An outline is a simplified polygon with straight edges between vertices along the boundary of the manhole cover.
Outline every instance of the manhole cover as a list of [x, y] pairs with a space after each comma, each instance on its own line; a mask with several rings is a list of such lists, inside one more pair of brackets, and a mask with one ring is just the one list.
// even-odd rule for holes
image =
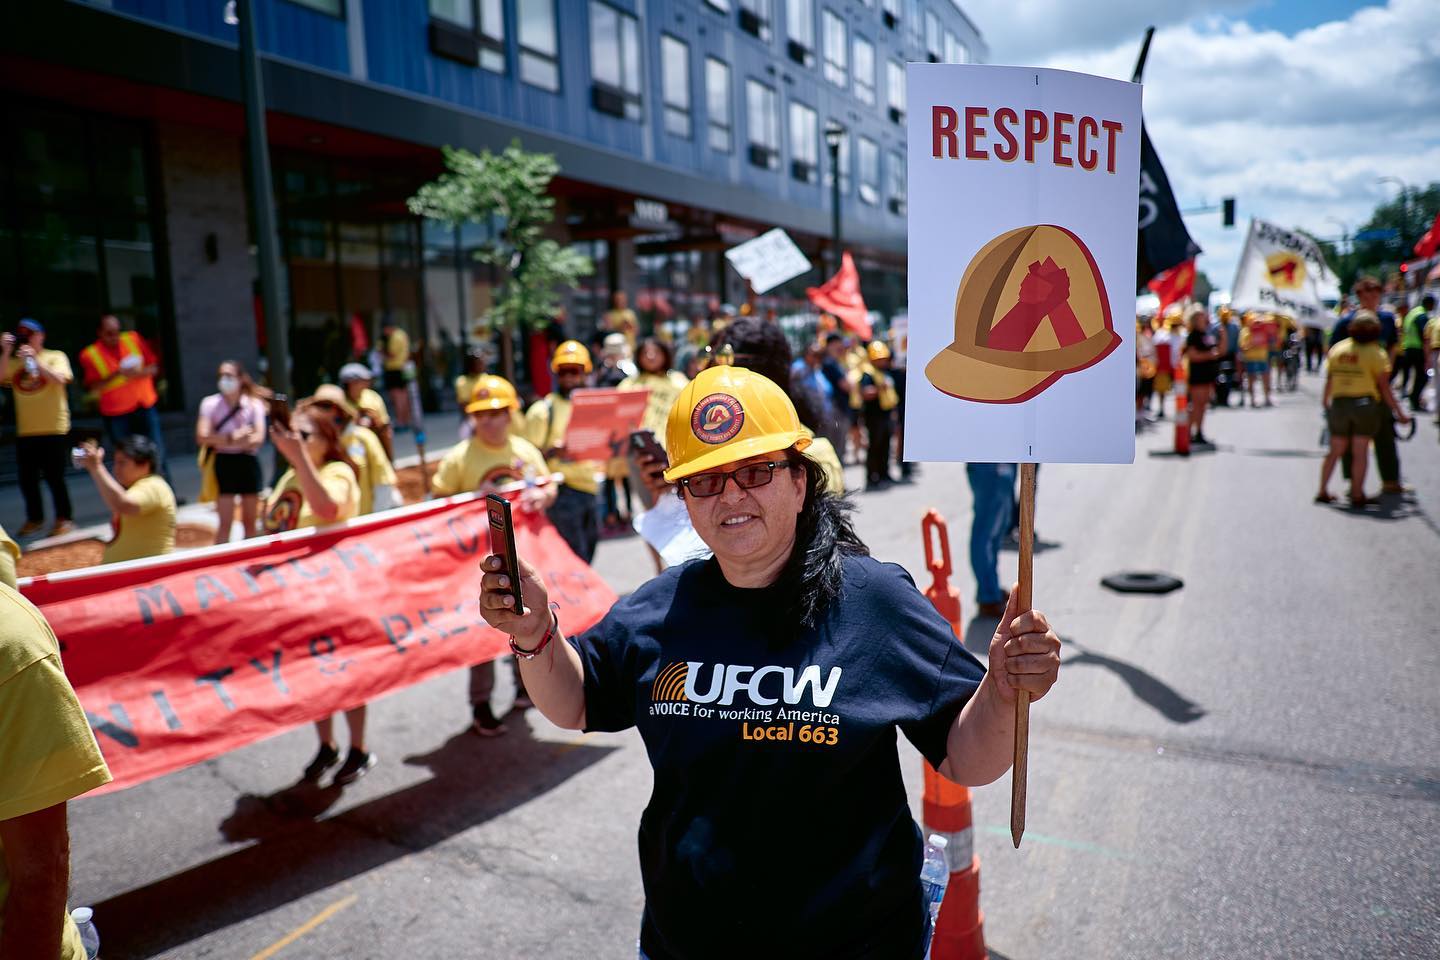
[[1123, 572], [1105, 576], [1101, 581], [1102, 585], [1121, 593], [1134, 593], [1165, 594], [1183, 587], [1183, 581], [1171, 575], [1155, 572]]

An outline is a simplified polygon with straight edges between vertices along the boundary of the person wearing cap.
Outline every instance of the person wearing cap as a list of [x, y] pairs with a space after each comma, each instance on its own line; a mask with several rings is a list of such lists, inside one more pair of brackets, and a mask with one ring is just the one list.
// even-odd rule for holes
[[[1399, 342], [1399, 334], [1394, 314], [1381, 306], [1383, 287], [1378, 278], [1368, 274], [1359, 276], [1351, 287], [1357, 306], [1356, 310], [1344, 314], [1332, 330], [1330, 342], [1333, 346], [1350, 337], [1349, 326], [1351, 320], [1361, 310], [1368, 310], [1375, 314], [1379, 324], [1378, 342], [1393, 370]], [[1398, 446], [1394, 436], [1391, 408], [1381, 405], [1372, 439], [1378, 470], [1382, 483], [1381, 492], [1388, 495], [1397, 495], [1408, 492], [1409, 488], [1402, 483]], [[1347, 480], [1351, 479], [1352, 458], [1341, 458], [1341, 473]]]
[[[477, 377], [465, 410], [472, 429], [469, 438], [458, 443], [444, 456], [430, 485], [434, 497], [447, 497], [469, 492], [490, 493], [519, 483], [527, 486], [516, 502], [521, 511], [545, 511], [554, 501], [559, 488], [555, 483], [543, 482], [549, 472], [544, 458], [533, 444], [512, 432], [512, 414], [520, 407], [515, 387], [502, 377], [484, 374]], [[472, 710], [472, 730], [483, 737], [495, 737], [507, 730], [494, 713], [490, 702], [495, 680], [494, 660], [470, 667], [469, 700]], [[531, 704], [517, 673], [516, 709], [527, 709]]]
[[624, 290], [616, 290], [612, 296], [612, 307], [602, 316], [602, 328], [605, 332], [620, 334], [632, 353], [637, 343], [639, 325], [637, 316], [628, 304], [628, 296]]
[[522, 611], [513, 607], [500, 557], [483, 560], [479, 609], [491, 625], [508, 634], [535, 706], [559, 727], [592, 731], [639, 730], [653, 768], [653, 794], [641, 818], [639, 855], [646, 898], [639, 949], [647, 957], [753, 957], [761, 941], [764, 956], [921, 958], [928, 935], [928, 911], [919, 876], [923, 841], [909, 808], [897, 753], [897, 729], [946, 777], [968, 785], [993, 782], [1011, 765], [1017, 688], [1041, 698], [1058, 678], [1060, 642], [1042, 612], [1010, 608], [989, 645], [989, 673], [962, 645], [902, 567], [871, 559], [817, 463], [803, 455], [809, 441], [783, 388], [745, 367], [714, 365], [685, 388], [666, 422], [671, 465], [665, 473], [713, 555], [670, 568], [614, 605], [599, 624], [567, 640], [564, 606], [552, 611], [544, 577], [521, 556]]
[[393, 460], [393, 429], [385, 402], [381, 395], [372, 389], [373, 377], [370, 368], [362, 363], [352, 362], [342, 366], [339, 371], [339, 379], [347, 398], [356, 411], [356, 418], [359, 424], [371, 430], [381, 442], [387, 456]]
[[888, 371], [892, 354], [886, 343], [876, 340], [867, 345], [865, 359], [849, 372], [850, 405], [861, 413], [867, 436], [866, 477], [866, 490], [882, 490], [895, 483], [889, 468], [891, 452], [894, 411], [898, 403], [898, 395]]
[[42, 479], [49, 489], [56, 519], [49, 535], [58, 536], [74, 530], [72, 507], [65, 475], [70, 453], [70, 413], [66, 388], [74, 378], [68, 358], [62, 351], [44, 349], [45, 331], [41, 323], [26, 317], [17, 326], [17, 334], [0, 334], [0, 386], [9, 386], [13, 389], [17, 432], [16, 449], [19, 482], [27, 517], [17, 533], [22, 538], [34, 536], [44, 528], [44, 506], [40, 486]]
[[1363, 494], [1370, 438], [1376, 434], [1382, 401], [1400, 423], [1409, 424], [1409, 418], [1400, 407], [1391, 389], [1388, 356], [1379, 344], [1380, 322], [1373, 311], [1361, 308], [1348, 318], [1347, 337], [1332, 347], [1327, 358], [1327, 378], [1323, 398], [1330, 438], [1330, 446], [1321, 468], [1320, 487], [1315, 499], [1316, 503], [1332, 503], [1334, 498], [1328, 491], [1329, 480], [1337, 463], [1348, 455], [1351, 463], [1350, 480], [1350, 504], [1358, 509], [1372, 502]]
[[340, 439], [356, 473], [359, 486], [358, 515], [364, 515], [402, 505], [396, 488], [397, 478], [392, 464], [381, 442], [374, 432], [360, 422], [361, 412], [350, 401], [345, 391], [332, 384], [324, 384], [317, 388], [309, 403], [318, 410], [329, 414], [340, 433]]
[[388, 319], [382, 326], [380, 346], [383, 386], [395, 411], [395, 418], [402, 430], [413, 425], [407, 377], [410, 369], [410, 340], [405, 330]]
[[124, 437], [139, 435], [148, 437], [156, 447], [159, 473], [169, 482], [170, 478], [159, 412], [155, 378], [159, 371], [158, 359], [150, 345], [138, 332], [122, 330], [119, 319], [112, 314], [100, 318], [97, 340], [82, 351], [80, 355], [84, 386], [96, 394], [108, 441], [115, 448]]
[[101, 563], [106, 564], [166, 554], [174, 549], [176, 521], [176, 499], [170, 486], [157, 472], [158, 450], [148, 437], [134, 435], [121, 441], [114, 453], [114, 473], [105, 467], [104, 450], [94, 440], [83, 443], [80, 464], [90, 475], [107, 507], [111, 510], [114, 536], [103, 552]]
[[40, 611], [10, 585], [0, 586], [0, 719], [0, 844], [0, 956], [17, 960], [85, 960], [87, 952], [66, 903], [70, 877], [70, 841], [67, 813], [68, 802], [113, 780], [85, 713], [65, 672], [58, 639]]
[[571, 416], [571, 393], [582, 386], [593, 368], [589, 351], [579, 341], [569, 340], [558, 345], [551, 361], [551, 369], [556, 378], [555, 390], [534, 403], [525, 415], [525, 438], [545, 455], [549, 472], [562, 474], [564, 480], [548, 513], [549, 518], [568, 545], [587, 564], [592, 561], [599, 537], [595, 505], [602, 465], [596, 461], [574, 461], [565, 456], [564, 440]]

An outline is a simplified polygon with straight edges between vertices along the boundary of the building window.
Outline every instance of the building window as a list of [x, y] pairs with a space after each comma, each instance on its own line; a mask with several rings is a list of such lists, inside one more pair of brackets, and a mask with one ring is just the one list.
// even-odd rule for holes
[[712, 57], [706, 57], [706, 84], [708, 139], [710, 147], [717, 151], [728, 153], [732, 151], [732, 124], [731, 113], [730, 68], [726, 63]]
[[910, 45], [918, 50], [923, 44], [923, 18], [921, 12], [921, 0], [905, 0], [905, 9], [904, 20], [906, 24], [906, 34]]
[[601, 112], [634, 120], [641, 119], [641, 74], [637, 19], [606, 4], [590, 0], [591, 36], [592, 105]]
[[771, 23], [773, 19], [771, 0], [740, 0], [739, 24], [742, 30], [768, 43], [771, 38]]
[[858, 139], [859, 195], [864, 204], [879, 205], [879, 148], [876, 142], [863, 136]]
[[932, 11], [926, 10], [925, 15], [925, 46], [930, 62], [941, 62], [943, 51], [940, 22], [937, 15]]
[[[851, 160], [851, 134], [847, 131], [841, 135], [838, 152], [838, 160], [840, 189], [842, 193], [848, 193], [850, 188]], [[826, 161], [824, 183], [828, 188], [834, 181], [834, 165]], [[844, 126], [838, 120], [831, 118], [826, 125], [826, 129]]]
[[954, 33], [946, 31], [944, 37], [945, 50], [944, 48], [945, 63], [968, 63], [968, 50]]
[[787, 31], [789, 39], [788, 52], [791, 60], [805, 66], [810, 66], [813, 62], [813, 52], [815, 48], [814, 33], [814, 0], [786, 0], [786, 11]]
[[818, 183], [818, 132], [816, 111], [805, 105], [795, 101], [790, 101], [789, 129], [790, 149], [792, 162], [791, 173], [795, 180], [805, 183]]
[[519, 74], [522, 81], [546, 90], [559, 91], [560, 84], [555, 6], [555, 0], [516, 0], [518, 41], [519, 45]]
[[888, 60], [887, 65], [887, 99], [890, 119], [897, 124], [903, 123], [906, 110], [907, 97], [906, 90], [906, 74], [903, 64], [895, 60]]
[[888, 157], [888, 178], [889, 208], [892, 213], [902, 216], [906, 214], [906, 180], [907, 174], [905, 157], [901, 152], [891, 151]]
[[291, 3], [321, 12], [337, 18], [342, 18], [342, 0], [289, 0]]
[[668, 35], [661, 35], [662, 97], [664, 108], [664, 123], [666, 132], [687, 139], [691, 136], [689, 69], [689, 49], [686, 43]]
[[730, 9], [730, 5], [729, 0], [706, 0], [707, 5], [718, 11], [728, 13]]
[[749, 158], [752, 165], [773, 170], [779, 170], [780, 125], [777, 93], [775, 89], [752, 79], [747, 79], [747, 103], [749, 146]]
[[843, 88], [847, 86], [848, 50], [847, 28], [843, 20], [829, 9], [822, 11], [822, 35], [823, 41], [824, 75], [826, 80]]
[[893, 30], [901, 18], [901, 7], [900, 0], [882, 0], [882, 17], [887, 27]]
[[[429, 0], [429, 11], [432, 19], [451, 24], [473, 34], [474, 43], [466, 53], [464, 61], [498, 73], [505, 73], [505, 38], [503, 4], [502, 0]], [[475, 29], [478, 9], [479, 27]]]
[[856, 35], [854, 42], [853, 60], [855, 93], [857, 100], [867, 105], [874, 105], [876, 101], [876, 92], [875, 87], [876, 79], [874, 46], [868, 41]]

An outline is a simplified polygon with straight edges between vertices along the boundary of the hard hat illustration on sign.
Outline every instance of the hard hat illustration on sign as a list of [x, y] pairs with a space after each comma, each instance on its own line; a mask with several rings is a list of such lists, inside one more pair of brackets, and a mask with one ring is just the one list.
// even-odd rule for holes
[[1306, 277], [1305, 261], [1299, 256], [1289, 251], [1281, 251], [1266, 257], [1266, 265], [1269, 278], [1274, 286], [1281, 289], [1300, 289]]
[[957, 291], [954, 310], [955, 342], [935, 356], [926, 367], [926, 377], [938, 390], [957, 398], [990, 403], [1015, 403], [1032, 399], [1068, 373], [1074, 373], [1098, 363], [1122, 341], [1113, 329], [1108, 297], [1099, 269], [1086, 246], [1075, 234], [1057, 225], [1041, 224], [1011, 230], [987, 242], [966, 268]]

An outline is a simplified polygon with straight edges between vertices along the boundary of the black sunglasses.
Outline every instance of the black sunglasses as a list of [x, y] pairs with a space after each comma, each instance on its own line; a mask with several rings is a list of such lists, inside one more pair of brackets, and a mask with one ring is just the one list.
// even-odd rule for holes
[[786, 460], [746, 464], [732, 471], [719, 471], [703, 473], [680, 479], [677, 484], [693, 497], [702, 498], [717, 496], [722, 492], [727, 481], [733, 478], [740, 489], [751, 489], [770, 484], [775, 469], [789, 469], [795, 466], [793, 462]]

